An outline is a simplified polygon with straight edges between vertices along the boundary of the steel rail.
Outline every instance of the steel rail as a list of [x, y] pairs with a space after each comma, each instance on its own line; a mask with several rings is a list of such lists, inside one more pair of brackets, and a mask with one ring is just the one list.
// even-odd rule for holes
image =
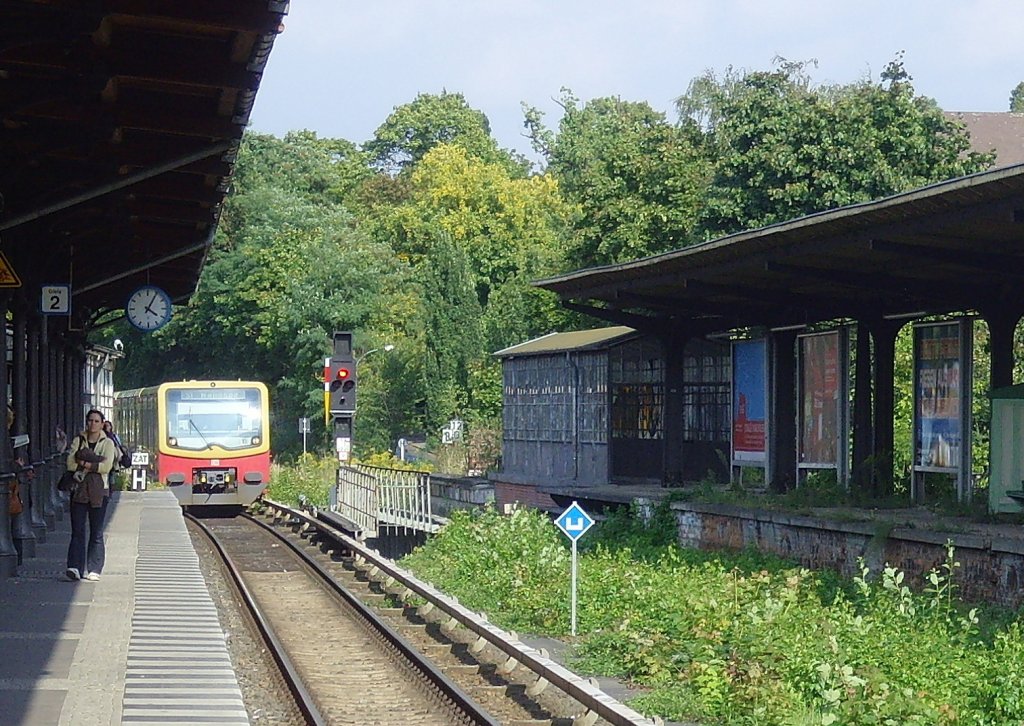
[[502, 651], [506, 655], [579, 702], [582, 706], [615, 726], [658, 726], [662, 721], [645, 717], [602, 691], [594, 684], [547, 657], [545, 653], [524, 644], [516, 636], [488, 622], [485, 614], [472, 612], [428, 583], [424, 582], [373, 550], [320, 519], [303, 512], [266, 498], [257, 501], [283, 515], [303, 522], [342, 544], [391, 579], [422, 598], [448, 615], [450, 619], [471, 631], [481, 639]]
[[473, 699], [461, 689], [400, 635], [391, 628], [362, 601], [338, 582], [332, 575], [293, 542], [269, 525], [243, 512], [241, 516], [266, 530], [281, 542], [286, 545], [340, 597], [361, 617], [372, 631], [384, 639], [426, 679], [432, 683], [474, 723], [483, 726], [501, 726], [501, 722], [496, 720]]
[[230, 575], [232, 580], [278, 667], [301, 712], [310, 726], [327, 726], [328, 722], [320, 712], [297, 671], [242, 578], [241, 574], [216, 536], [208, 527], [191, 514], [184, 512], [183, 516], [194, 525], [208, 540], [217, 551]]

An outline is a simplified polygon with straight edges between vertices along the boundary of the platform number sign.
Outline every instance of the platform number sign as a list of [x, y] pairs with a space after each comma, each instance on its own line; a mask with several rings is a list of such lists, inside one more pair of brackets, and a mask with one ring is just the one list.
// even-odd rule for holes
[[577, 542], [594, 524], [594, 519], [588, 515], [578, 503], [574, 502], [560, 515], [555, 520], [556, 526], [571, 540], [571, 635], [576, 636], [577, 584]]
[[70, 285], [60, 284], [50, 284], [41, 286], [40, 310], [45, 315], [70, 315], [70, 310], [71, 294]]

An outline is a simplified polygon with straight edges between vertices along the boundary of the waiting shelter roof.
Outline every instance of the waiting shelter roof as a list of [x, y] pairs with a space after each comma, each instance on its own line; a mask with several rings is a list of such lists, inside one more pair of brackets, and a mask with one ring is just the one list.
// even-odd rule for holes
[[631, 262], [581, 270], [534, 282], [536, 286], [556, 292], [566, 306], [617, 323], [652, 332], [670, 332], [676, 329], [705, 334], [739, 327], [803, 325], [840, 318], [863, 319], [945, 313], [964, 310], [993, 311], [1024, 308], [1024, 163], [950, 180], [875, 201], [830, 210]]
[[548, 334], [495, 352], [495, 356], [504, 358], [528, 355], [548, 354], [553, 353], [591, 349], [601, 347], [608, 343], [636, 333], [633, 329], [625, 326], [613, 326], [611, 327], [569, 332]]
[[28, 288], [40, 283], [71, 283], [74, 309], [89, 314], [122, 307], [131, 289], [148, 282], [160, 285], [179, 303], [193, 293], [227, 192], [238, 143], [246, 125], [274, 39], [279, 32], [289, 3], [275, 0], [8, 0], [0, 8], [0, 248]]

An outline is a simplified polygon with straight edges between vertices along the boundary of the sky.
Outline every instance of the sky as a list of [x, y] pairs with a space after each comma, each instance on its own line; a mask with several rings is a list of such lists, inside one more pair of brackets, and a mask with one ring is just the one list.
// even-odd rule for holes
[[561, 89], [568, 88], [581, 100], [607, 96], [646, 102], [675, 121], [674, 99], [685, 93], [691, 79], [711, 69], [720, 76], [728, 68], [768, 71], [777, 55], [792, 61], [818, 61], [809, 71], [814, 83], [850, 83], [867, 78], [877, 81], [883, 68], [900, 51], [918, 94], [932, 97], [948, 111], [1008, 111], [1010, 92], [1024, 77], [1024, 4], [1017, 0], [800, 0], [339, 0], [293, 0], [267, 65], [250, 120], [252, 130], [281, 136], [291, 130], [307, 129], [358, 143], [367, 142], [396, 106], [412, 102], [419, 93], [461, 92], [470, 106], [485, 113], [499, 145], [531, 156], [529, 143], [523, 136], [522, 102], [542, 110], [546, 125], [557, 130]]

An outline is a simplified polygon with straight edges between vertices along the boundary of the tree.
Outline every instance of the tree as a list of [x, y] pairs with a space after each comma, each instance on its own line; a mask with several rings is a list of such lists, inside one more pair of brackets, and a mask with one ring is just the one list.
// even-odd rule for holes
[[1012, 90], [1010, 97], [1010, 112], [1019, 113], [1024, 113], [1024, 80]]
[[377, 211], [370, 224], [377, 239], [390, 241], [397, 254], [418, 268], [435, 264], [436, 237], [445, 233], [468, 261], [468, 268], [478, 306], [484, 317], [485, 347], [492, 351], [540, 333], [551, 332], [565, 322], [565, 316], [550, 293], [532, 289], [530, 280], [557, 273], [564, 265], [562, 254], [569, 211], [560, 197], [556, 183], [550, 176], [516, 177], [503, 166], [474, 158], [458, 145], [441, 144], [428, 153], [409, 174], [409, 194], [406, 203]]
[[691, 243], [708, 167], [702, 151], [699, 130], [694, 122], [673, 125], [646, 103], [626, 102], [617, 97], [599, 98], [583, 104], [567, 90], [560, 101], [564, 110], [557, 137], [543, 126], [540, 111], [527, 107], [525, 124], [535, 149], [546, 156], [548, 174], [555, 177], [566, 200], [578, 208], [573, 223], [574, 239], [569, 258], [570, 266], [583, 267], [626, 261], [682, 247]]
[[[408, 266], [395, 257], [390, 247], [374, 241], [353, 228], [351, 215], [326, 191], [335, 187], [337, 164], [330, 154], [310, 154], [309, 135], [280, 140], [259, 136], [242, 143], [246, 153], [239, 155], [239, 181], [227, 203], [222, 226], [189, 306], [177, 308], [174, 321], [147, 341], [149, 356], [129, 361], [119, 371], [118, 388], [151, 385], [173, 377], [216, 378], [256, 378], [271, 386], [276, 452], [296, 451], [299, 442], [294, 421], [302, 415], [322, 422], [322, 362], [334, 330], [376, 329], [379, 321], [387, 320], [393, 331], [417, 316], [419, 298], [408, 296]], [[275, 160], [299, 158], [307, 163], [284, 167], [281, 174], [262, 173]]]
[[520, 156], [499, 148], [491, 133], [489, 121], [485, 114], [469, 106], [462, 94], [444, 92], [440, 94], [419, 94], [413, 102], [397, 107], [364, 146], [375, 167], [387, 174], [394, 175], [412, 168], [431, 150], [441, 144], [458, 145], [470, 156], [488, 163], [499, 164], [510, 172], [523, 176], [529, 164]]
[[802, 63], [779, 62], [777, 70], [738, 73], [729, 68], [721, 81], [710, 72], [695, 80], [677, 105], [680, 113], [703, 126], [715, 160], [714, 172], [701, 220], [702, 236], [709, 238], [771, 224], [827, 209], [888, 196], [898, 192], [984, 169], [991, 163], [991, 156], [969, 152], [969, 138], [960, 123], [946, 119], [933, 99], [915, 96], [910, 78], [899, 57], [887, 65], [878, 84], [866, 80], [846, 86], [812, 88]]

